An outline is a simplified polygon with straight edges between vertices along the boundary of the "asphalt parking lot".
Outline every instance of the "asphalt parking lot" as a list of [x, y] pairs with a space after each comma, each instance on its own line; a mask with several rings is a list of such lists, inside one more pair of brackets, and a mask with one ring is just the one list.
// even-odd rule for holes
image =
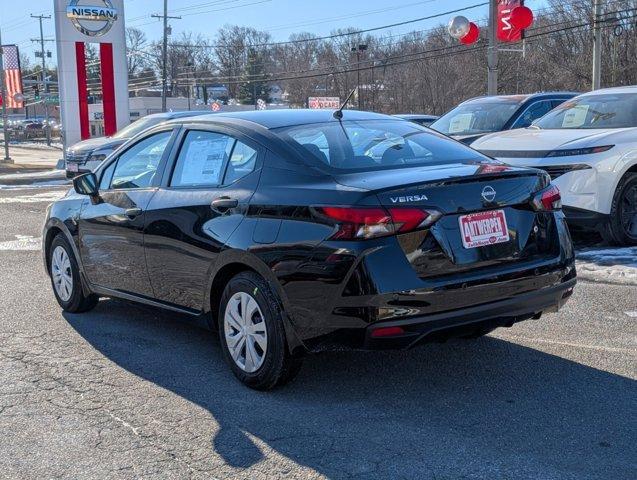
[[[216, 336], [189, 324], [177, 315], [116, 300], [103, 299], [94, 311], [79, 315], [63, 314], [57, 305], [42, 266], [39, 238], [46, 205], [64, 191], [59, 187], [0, 189], [0, 411], [0, 478], [257, 478], [598, 479], [637, 479], [637, 283], [609, 276], [588, 276], [580, 282], [570, 303], [561, 312], [496, 331], [483, 339], [430, 345], [404, 352], [336, 352], [309, 357], [295, 383], [269, 393], [252, 392], [237, 382], [224, 363]], [[594, 271], [596, 256], [585, 260]]]

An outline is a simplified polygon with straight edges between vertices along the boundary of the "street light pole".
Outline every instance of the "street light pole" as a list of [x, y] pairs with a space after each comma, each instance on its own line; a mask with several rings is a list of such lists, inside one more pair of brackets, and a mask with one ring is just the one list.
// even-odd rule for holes
[[46, 61], [45, 42], [43, 32], [43, 19], [50, 19], [51, 15], [36, 15], [30, 14], [31, 18], [36, 18], [39, 20], [40, 36], [39, 42], [40, 42], [42, 62], [42, 78], [44, 97], [45, 124], [45, 128], [47, 145], [51, 146], [51, 135], [48, 102], [48, 98], [49, 88], [46, 75]]
[[361, 69], [360, 62], [360, 58], [361, 52], [367, 50], [367, 44], [359, 44], [359, 45], [350, 49], [354, 52], [356, 52], [357, 62], [357, 84], [358, 106], [359, 111], [364, 108], [363, 98], [361, 94], [361, 84], [360, 73]]
[[4, 145], [4, 158], [1, 162], [12, 163], [9, 152], [9, 139], [7, 110], [6, 105], [7, 101], [6, 94], [6, 87], [4, 70], [3, 53], [1, 33], [0, 34], [0, 91], [2, 99], [2, 113], [3, 123]]
[[593, 60], [592, 83], [592, 91], [601, 88], [601, 54], [602, 48], [601, 23], [600, 21], [602, 13], [602, 0], [593, 0], [593, 28], [594, 32], [593, 43]]
[[163, 15], [155, 14], [150, 16], [154, 18], [163, 18], [163, 38], [162, 61], [162, 112], [166, 112], [167, 108], [167, 58], [168, 38], [169, 32], [168, 19], [181, 19], [181, 16], [168, 16], [168, 0], [164, 0]]
[[489, 9], [488, 46], [488, 95], [497, 95], [498, 91], [498, 56], [497, 33], [497, 10], [498, 0], [490, 0]]

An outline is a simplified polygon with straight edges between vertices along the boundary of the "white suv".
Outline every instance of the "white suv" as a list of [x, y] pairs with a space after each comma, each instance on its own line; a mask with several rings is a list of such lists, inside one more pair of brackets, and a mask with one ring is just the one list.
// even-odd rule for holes
[[560, 188], [565, 213], [570, 225], [587, 229], [596, 229], [612, 244], [637, 245], [637, 86], [631, 86], [598, 90], [581, 95], [560, 105], [527, 128], [495, 133], [477, 140], [471, 146], [483, 153], [513, 165], [541, 168], [550, 174], [554, 184]]

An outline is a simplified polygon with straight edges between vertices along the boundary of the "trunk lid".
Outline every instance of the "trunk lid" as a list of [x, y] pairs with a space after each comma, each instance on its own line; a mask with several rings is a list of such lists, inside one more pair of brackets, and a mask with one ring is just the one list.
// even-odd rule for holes
[[[531, 200], [537, 192], [548, 186], [547, 176], [541, 171], [489, 163], [479, 165], [457, 164], [433, 167], [343, 175], [336, 180], [341, 184], [371, 190], [381, 204], [387, 208], [414, 207], [441, 212], [442, 216], [428, 229], [398, 235], [397, 239], [407, 259], [420, 277], [429, 278], [462, 274], [469, 277], [479, 270], [498, 269], [502, 264], [535, 262], [559, 256], [559, 245], [554, 215], [549, 212], [537, 212], [531, 208]], [[479, 212], [489, 212], [501, 222], [501, 231], [496, 238], [486, 231], [487, 244], [470, 247], [462, 240], [469, 220], [481, 216]], [[489, 224], [487, 219], [486, 223], [479, 221], [468, 229], [477, 235], [483, 233], [483, 226]]]
[[[538, 170], [493, 163], [472, 164], [458, 163], [423, 167], [375, 171], [342, 175], [335, 177], [336, 181], [343, 185], [368, 190], [375, 194], [382, 205], [392, 207], [411, 207], [416, 206], [438, 210], [443, 214], [466, 213], [492, 208], [527, 203], [531, 195], [545, 186], [547, 175]], [[490, 187], [487, 200], [482, 195], [486, 187]], [[495, 196], [491, 197], [491, 188], [495, 192]]]

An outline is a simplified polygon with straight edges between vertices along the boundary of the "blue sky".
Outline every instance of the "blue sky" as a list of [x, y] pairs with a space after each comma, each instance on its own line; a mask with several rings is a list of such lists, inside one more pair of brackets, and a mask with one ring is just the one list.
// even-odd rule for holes
[[[169, 0], [169, 11], [174, 15], [182, 15], [182, 20], [172, 20], [173, 34], [178, 36], [181, 31], [190, 31], [212, 37], [220, 26], [230, 24], [249, 26], [270, 32], [275, 40], [285, 40], [292, 32], [307, 31], [319, 35], [325, 35], [335, 28], [346, 27], [370, 28], [440, 13], [481, 3], [485, 0], [255, 0]], [[22, 52], [28, 55], [33, 64], [36, 60], [33, 53], [37, 46], [30, 40], [39, 36], [38, 21], [30, 18], [29, 14], [53, 14], [53, 0], [31, 0], [20, 2], [9, 10], [4, 4], [10, 0], [1, 0], [4, 7], [0, 13], [0, 22], [3, 43], [17, 43]], [[125, 0], [125, 13], [127, 25], [137, 27], [144, 31], [150, 40], [157, 39], [161, 37], [161, 25], [159, 20], [150, 18], [151, 13], [161, 13], [164, 0]], [[447, 22], [451, 15], [394, 28], [382, 32], [396, 34], [425, 29]], [[487, 16], [487, 7], [483, 6], [462, 13], [470, 19], [479, 20]], [[44, 29], [45, 37], [54, 38], [54, 20], [45, 20]], [[545, 5], [544, 0], [527, 0], [526, 5], [533, 9]], [[55, 53], [54, 43], [47, 46]]]

